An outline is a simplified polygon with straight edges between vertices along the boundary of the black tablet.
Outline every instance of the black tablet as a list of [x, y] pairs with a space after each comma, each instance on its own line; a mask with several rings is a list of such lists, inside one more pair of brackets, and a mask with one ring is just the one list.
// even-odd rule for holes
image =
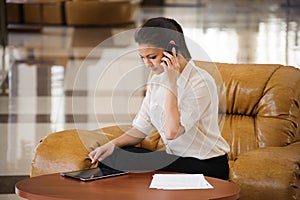
[[88, 169], [75, 171], [69, 172], [65, 172], [61, 173], [62, 176], [77, 179], [83, 181], [87, 181], [111, 177], [127, 174], [128, 172], [117, 170], [109, 168], [102, 168], [96, 167], [98, 168], [94, 168]]

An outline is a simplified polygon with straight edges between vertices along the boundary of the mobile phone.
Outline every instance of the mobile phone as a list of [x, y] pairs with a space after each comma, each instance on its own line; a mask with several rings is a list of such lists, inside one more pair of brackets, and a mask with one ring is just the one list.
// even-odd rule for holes
[[178, 51], [178, 46], [177, 45], [172, 43], [168, 43], [168, 45], [166, 51], [167, 52], [171, 54], [172, 55], [173, 55], [172, 50], [174, 46], [176, 53], [176, 56]]
[[[177, 57], [178, 47], [176, 44], [170, 43], [169, 43], [166, 50], [165, 51], [172, 55], [173, 55], [172, 50], [174, 46], [176, 53], [176, 55]], [[165, 61], [163, 62], [166, 64], [167, 64]]]

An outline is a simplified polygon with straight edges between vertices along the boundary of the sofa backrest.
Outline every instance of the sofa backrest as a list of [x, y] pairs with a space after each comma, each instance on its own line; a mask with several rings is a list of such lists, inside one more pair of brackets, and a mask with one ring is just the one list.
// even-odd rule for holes
[[[270, 146], [284, 146], [300, 139], [299, 131], [300, 119], [300, 110], [299, 106], [300, 102], [300, 70], [296, 68], [289, 66], [266, 64], [234, 64], [216, 63], [195, 61], [196, 65], [207, 70], [215, 78], [217, 70], [220, 74], [225, 86], [226, 102], [226, 113], [224, 123], [220, 126], [222, 135], [227, 141], [231, 148], [230, 159], [235, 159], [240, 153], [254, 149]], [[216, 82], [220, 82], [219, 77], [217, 77]]]

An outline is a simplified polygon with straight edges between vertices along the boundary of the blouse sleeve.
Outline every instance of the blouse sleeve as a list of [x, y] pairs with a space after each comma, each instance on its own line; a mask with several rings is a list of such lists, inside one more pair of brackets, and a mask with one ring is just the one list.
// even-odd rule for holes
[[140, 109], [138, 113], [133, 121], [132, 125], [137, 129], [143, 133], [147, 135], [148, 135], [153, 132], [154, 128], [154, 127], [151, 122], [149, 112], [151, 91], [148, 87], [146, 94], [146, 95], [143, 101]]

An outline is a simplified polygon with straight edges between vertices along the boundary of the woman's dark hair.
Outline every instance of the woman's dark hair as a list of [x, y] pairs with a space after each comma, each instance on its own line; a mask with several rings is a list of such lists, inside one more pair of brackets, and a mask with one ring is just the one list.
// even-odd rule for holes
[[191, 56], [187, 47], [184, 36], [183, 31], [180, 25], [173, 19], [161, 17], [156, 17], [158, 18], [152, 18], [146, 21], [135, 33], [135, 41], [139, 44], [150, 44], [154, 46], [159, 48], [166, 49], [168, 44], [171, 40], [175, 40], [174, 41], [178, 47], [179, 53], [181, 53], [185, 59], [190, 60]]

